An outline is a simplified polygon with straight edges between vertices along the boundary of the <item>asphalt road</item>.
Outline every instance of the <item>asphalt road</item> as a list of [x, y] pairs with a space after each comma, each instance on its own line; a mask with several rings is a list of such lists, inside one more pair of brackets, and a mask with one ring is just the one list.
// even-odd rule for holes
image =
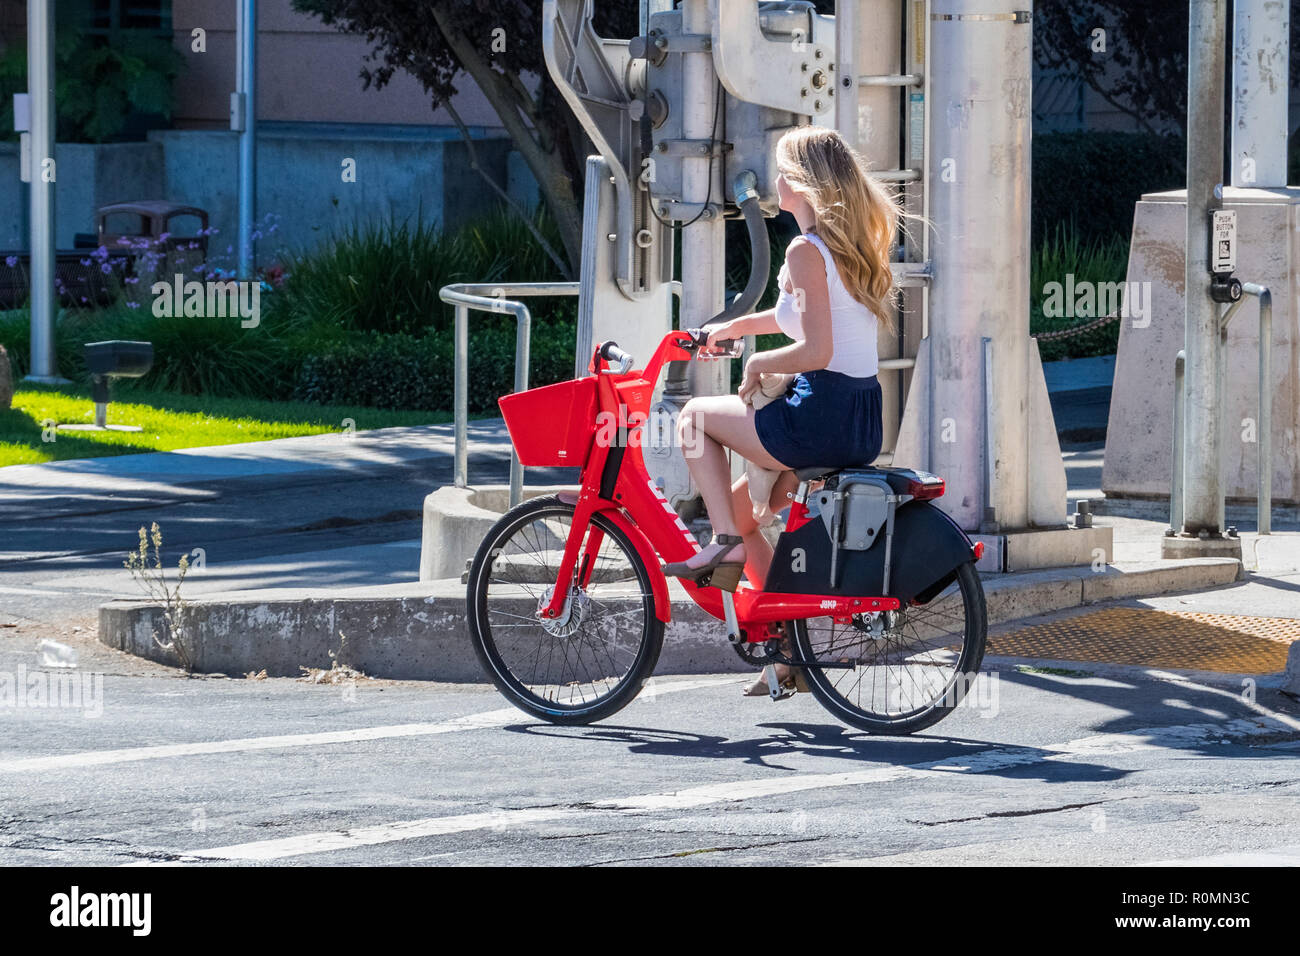
[[[451, 476], [445, 447], [340, 460], [320, 469], [217, 475], [197, 466], [185, 480], [119, 482], [78, 474], [44, 488], [0, 487], [0, 864], [429, 864], [998, 863], [1299, 862], [1300, 726], [1295, 700], [1231, 677], [1159, 679], [1134, 668], [1022, 668], [990, 659], [968, 702], [936, 727], [909, 738], [871, 737], [844, 729], [806, 694], [781, 702], [741, 698], [735, 677], [657, 678], [630, 707], [597, 725], [570, 729], [535, 723], [486, 686], [358, 680], [339, 685], [280, 680], [193, 678], [102, 646], [94, 639], [94, 609], [103, 599], [135, 593], [120, 563], [140, 524], [159, 521], [170, 557], [202, 547], [206, 566], [186, 582], [190, 593], [249, 586], [395, 583], [416, 577], [420, 501]], [[1230, 613], [1270, 613], [1293, 592], [1283, 580], [1195, 598]], [[36, 642], [47, 635], [70, 646], [79, 660], [72, 671], [44, 667]], [[475, 454], [474, 479], [505, 481], [504, 449]], [[59, 673], [75, 674], [80, 698], [48, 706]]]
[[[88, 684], [80, 707], [0, 707], [0, 864], [660, 864], [999, 863], [1120, 864], [1179, 861], [1300, 863], [1300, 724], [1293, 701], [1266, 690], [1250, 701], [1233, 682], [1154, 681], [1127, 674], [1049, 673], [993, 664], [964, 706], [930, 730], [908, 738], [869, 737], [835, 724], [807, 694], [779, 702], [741, 698], [736, 677], [656, 678], [632, 705], [598, 725], [564, 728], [533, 722], [485, 686], [362, 681], [338, 686], [279, 680], [187, 679], [108, 650], [79, 674], [101, 673], [101, 689]], [[5, 653], [0, 672], [24, 663]]]

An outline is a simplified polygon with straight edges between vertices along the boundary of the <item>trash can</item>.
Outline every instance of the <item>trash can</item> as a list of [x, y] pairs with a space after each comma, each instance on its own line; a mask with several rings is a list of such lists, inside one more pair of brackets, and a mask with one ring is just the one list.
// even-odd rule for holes
[[147, 274], [167, 277], [178, 271], [186, 274], [207, 257], [209, 212], [199, 207], [159, 200], [143, 200], [111, 203], [98, 208], [98, 243], [111, 252], [129, 248], [136, 256], [136, 272], [143, 277]]

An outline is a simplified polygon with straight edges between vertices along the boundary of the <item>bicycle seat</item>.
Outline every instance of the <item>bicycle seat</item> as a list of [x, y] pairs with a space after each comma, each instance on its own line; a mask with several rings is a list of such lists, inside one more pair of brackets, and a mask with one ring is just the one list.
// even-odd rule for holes
[[[820, 480], [852, 466], [820, 466], [815, 465], [793, 469], [795, 476], [801, 481]], [[870, 466], [862, 466], [863, 471]]]
[[877, 467], [867, 464], [846, 466], [809, 466], [793, 469], [795, 476], [801, 481], [809, 481], [827, 479], [846, 471], [877, 476], [884, 479], [895, 493], [908, 493], [913, 482], [921, 479], [921, 475], [913, 469], [898, 467]]

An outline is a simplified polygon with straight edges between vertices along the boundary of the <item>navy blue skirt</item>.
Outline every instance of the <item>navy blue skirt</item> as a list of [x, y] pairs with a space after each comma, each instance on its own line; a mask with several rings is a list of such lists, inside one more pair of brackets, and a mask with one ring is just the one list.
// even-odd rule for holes
[[784, 394], [756, 411], [755, 426], [760, 443], [775, 459], [790, 468], [812, 466], [847, 467], [871, 463], [880, 454], [883, 428], [881, 388], [875, 376], [858, 378], [824, 368], [796, 374]]

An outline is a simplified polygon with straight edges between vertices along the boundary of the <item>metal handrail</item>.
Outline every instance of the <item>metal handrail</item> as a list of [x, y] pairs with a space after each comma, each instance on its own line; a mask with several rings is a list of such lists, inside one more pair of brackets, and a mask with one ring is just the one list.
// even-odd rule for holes
[[[1257, 534], [1271, 534], [1271, 490], [1272, 468], [1271, 439], [1271, 377], [1272, 299], [1269, 287], [1245, 281], [1242, 285], [1243, 294], [1258, 297], [1258, 404], [1256, 436], [1258, 448], [1257, 503]], [[1226, 344], [1227, 326], [1244, 301], [1244, 297], [1235, 303], [1223, 314], [1220, 323], [1221, 341]], [[1220, 368], [1225, 364], [1221, 355]]]
[[[517, 324], [514, 379], [514, 392], [527, 391], [531, 314], [525, 304], [506, 297], [575, 296], [579, 294], [579, 282], [533, 282], [529, 283], [457, 283], [441, 287], [439, 299], [455, 306], [454, 343], [454, 451], [453, 482], [456, 487], [467, 487], [467, 435], [468, 317], [470, 309], [514, 316]], [[509, 506], [514, 507], [522, 498], [523, 469], [512, 445], [509, 486]]]

